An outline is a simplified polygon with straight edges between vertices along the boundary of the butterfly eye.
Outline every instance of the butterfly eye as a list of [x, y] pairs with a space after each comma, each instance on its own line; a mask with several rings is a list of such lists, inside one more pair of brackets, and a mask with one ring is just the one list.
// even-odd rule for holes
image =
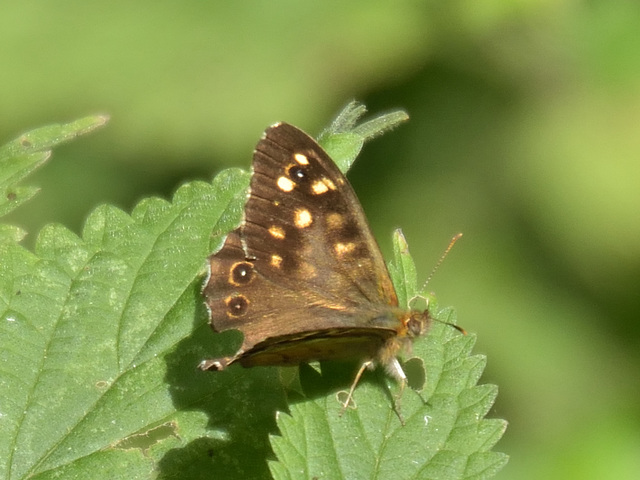
[[416, 337], [422, 335], [424, 332], [426, 325], [425, 318], [424, 320], [423, 315], [414, 315], [407, 320], [406, 326], [409, 332], [409, 336]]

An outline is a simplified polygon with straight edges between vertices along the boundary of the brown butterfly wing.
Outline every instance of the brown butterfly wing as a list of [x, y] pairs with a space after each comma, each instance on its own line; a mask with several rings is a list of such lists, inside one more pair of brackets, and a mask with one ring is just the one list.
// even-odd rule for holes
[[215, 331], [238, 329], [245, 335], [242, 347], [232, 361], [240, 359], [244, 365], [297, 363], [304, 360], [334, 358], [340, 356], [329, 346], [339, 338], [341, 352], [353, 350], [353, 356], [372, 356], [384, 340], [395, 333], [397, 298], [379, 248], [370, 230], [361, 206], [351, 186], [328, 155], [311, 137], [295, 127], [282, 123], [268, 128], [254, 151], [252, 177], [242, 225], [229, 234], [221, 250], [209, 258], [210, 274], [203, 291]]

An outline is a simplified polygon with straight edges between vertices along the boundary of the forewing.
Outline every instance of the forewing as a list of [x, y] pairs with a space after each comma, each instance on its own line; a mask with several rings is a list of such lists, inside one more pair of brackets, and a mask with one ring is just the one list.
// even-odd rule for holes
[[340, 328], [369, 328], [373, 325], [392, 325], [392, 310], [397, 304], [397, 299], [379, 248], [370, 230], [361, 206], [351, 186], [331, 159], [312, 138], [293, 126], [282, 123], [268, 128], [254, 151], [253, 170], [243, 224], [228, 236], [222, 249], [210, 257], [210, 276], [204, 288], [205, 297], [212, 316], [212, 324], [216, 330], [239, 329], [244, 333], [245, 339], [241, 350], [247, 351], [257, 343], [271, 337], [301, 334], [312, 331]]

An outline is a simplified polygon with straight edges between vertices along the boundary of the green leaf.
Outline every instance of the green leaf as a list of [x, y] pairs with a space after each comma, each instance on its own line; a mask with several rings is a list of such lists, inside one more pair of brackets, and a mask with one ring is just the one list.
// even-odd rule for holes
[[[4, 216], [35, 195], [39, 189], [32, 187], [17, 187], [18, 182], [30, 174], [45, 163], [51, 155], [51, 148], [66, 142], [82, 134], [88, 133], [106, 124], [108, 118], [104, 116], [90, 116], [65, 124], [57, 124], [39, 128], [23, 134], [14, 140], [0, 148], [0, 217]], [[12, 233], [0, 232], [0, 240], [20, 240], [23, 234], [17, 230]]]
[[394, 261], [389, 263], [388, 267], [391, 277], [394, 282], [395, 291], [398, 297], [399, 304], [404, 308], [408, 308], [410, 301], [417, 296], [417, 274], [415, 264], [409, 253], [408, 244], [401, 230], [397, 228], [393, 236], [393, 245]]
[[6, 225], [2, 224], [0, 227], [0, 243], [18, 243], [26, 236], [26, 232], [22, 229], [18, 227], [10, 225]]
[[319, 143], [331, 157], [343, 173], [347, 172], [361, 150], [365, 142], [394, 128], [403, 122], [407, 121], [409, 117], [404, 111], [394, 111], [379, 115], [366, 122], [357, 125], [357, 121], [366, 113], [366, 107], [358, 102], [352, 101], [340, 112], [328, 128], [321, 133], [318, 139]]

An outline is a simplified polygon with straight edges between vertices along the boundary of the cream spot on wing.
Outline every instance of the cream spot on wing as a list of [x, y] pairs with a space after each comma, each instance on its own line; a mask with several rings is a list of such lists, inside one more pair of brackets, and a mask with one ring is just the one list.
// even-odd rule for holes
[[295, 185], [295, 183], [288, 178], [283, 176], [280, 176], [277, 181], [277, 185], [282, 191], [286, 192], [290, 192], [294, 189]]
[[336, 187], [332, 180], [328, 178], [323, 177], [323, 181], [327, 187], [327, 188], [331, 190], [335, 190], [336, 188]]
[[317, 180], [319, 181], [314, 182], [311, 188], [314, 194], [319, 195], [325, 193], [329, 190], [328, 186], [321, 180]]
[[282, 257], [276, 254], [272, 254], [271, 257], [270, 263], [272, 267], [276, 268], [280, 268], [282, 263]]
[[334, 244], [334, 249], [335, 253], [339, 256], [342, 256], [350, 253], [354, 251], [355, 249], [355, 245], [352, 241], [348, 243], [338, 243]]
[[295, 155], [294, 153], [294, 158], [297, 163], [301, 165], [308, 165], [309, 163], [308, 159], [305, 155], [300, 153], [296, 153]]
[[302, 208], [298, 208], [294, 213], [294, 223], [297, 228], [305, 228], [311, 225], [313, 221], [313, 218], [309, 210]]
[[285, 230], [280, 227], [274, 225], [270, 227], [268, 231], [269, 231], [270, 235], [275, 238], [281, 240], [285, 238]]

